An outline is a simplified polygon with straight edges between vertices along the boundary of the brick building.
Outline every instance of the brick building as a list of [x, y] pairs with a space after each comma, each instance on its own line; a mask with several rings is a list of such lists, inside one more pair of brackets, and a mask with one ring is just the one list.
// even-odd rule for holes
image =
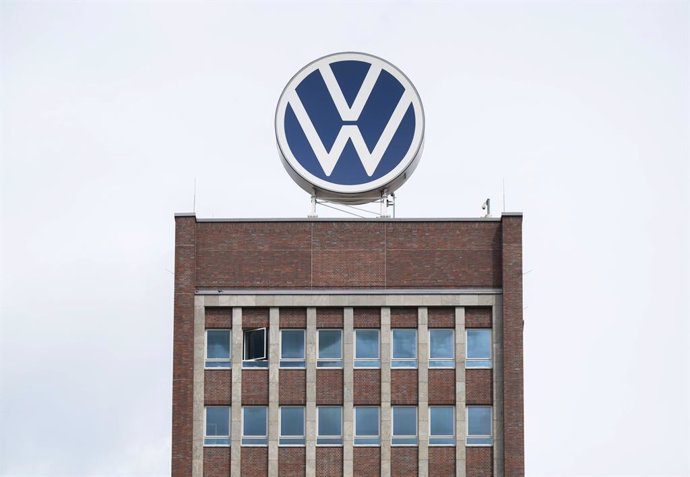
[[201, 220], [192, 215], [176, 215], [172, 474], [176, 476], [524, 476], [522, 308], [522, 214], [504, 214], [500, 219], [252, 220]]

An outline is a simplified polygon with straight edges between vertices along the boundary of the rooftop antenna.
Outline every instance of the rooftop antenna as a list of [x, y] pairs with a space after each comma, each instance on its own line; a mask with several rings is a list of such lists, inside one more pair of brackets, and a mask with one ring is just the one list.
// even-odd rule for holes
[[485, 202], [483, 203], [482, 208], [484, 210], [486, 210], [486, 215], [483, 217], [489, 217], [491, 216], [490, 209], [490, 198], [487, 198]]

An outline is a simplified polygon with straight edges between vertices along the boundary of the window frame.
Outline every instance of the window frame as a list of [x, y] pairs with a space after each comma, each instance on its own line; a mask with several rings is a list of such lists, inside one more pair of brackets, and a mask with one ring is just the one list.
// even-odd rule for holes
[[[344, 413], [343, 406], [335, 406], [326, 405], [322, 406], [316, 406], [316, 447], [343, 447], [343, 437], [344, 417]], [[340, 435], [321, 435], [320, 432], [320, 418], [319, 420], [321, 410], [325, 408], [330, 408], [328, 409], [336, 408], [340, 410]], [[339, 439], [341, 443], [319, 443], [319, 439]]]
[[[337, 328], [318, 328], [316, 331], [316, 356], [317, 358], [316, 367], [326, 369], [339, 369], [343, 368], [344, 345], [343, 341], [344, 337], [344, 330]], [[340, 358], [320, 358], [320, 331], [338, 331], [340, 335]], [[331, 366], [322, 363], [332, 363], [335, 365]]]
[[[268, 367], [268, 328], [262, 326], [261, 328], [243, 329], [242, 367], [244, 369], [264, 369]], [[247, 345], [247, 333], [254, 332], [257, 331], [263, 331], [264, 335], [263, 346], [263, 357], [246, 359]]]
[[[306, 330], [297, 328], [280, 328], [279, 351], [279, 368], [284, 369], [304, 369], [306, 366]], [[282, 358], [283, 344], [283, 333], [284, 331], [292, 332], [301, 331], [303, 339], [303, 354], [302, 358]], [[298, 365], [292, 366], [285, 366], [284, 363], [298, 363]]]
[[[209, 405], [204, 407], [203, 430], [204, 435], [203, 438], [203, 447], [230, 447], [232, 440], [232, 411], [231, 406], [219, 405]], [[227, 436], [223, 435], [218, 435], [212, 436], [207, 434], [207, 408], [228, 408], [228, 432]], [[228, 443], [207, 443], [208, 439], [217, 440], [226, 439]]]
[[[381, 410], [380, 406], [371, 406], [365, 405], [363, 406], [353, 406], [353, 446], [358, 447], [380, 447], [381, 443]], [[377, 426], [378, 432], [375, 436], [370, 435], [362, 436], [358, 437], [357, 432], [357, 409], [365, 409], [376, 409], [378, 416]], [[376, 439], [377, 443], [357, 443], [357, 438], [362, 439], [370, 439], [368, 440]]]
[[[430, 328], [428, 331], [429, 355], [429, 369], [456, 369], [456, 334], [454, 328]], [[431, 358], [431, 333], [434, 331], [450, 331], [452, 334], [452, 357], [448, 358]], [[439, 364], [432, 364], [437, 363]]]
[[[465, 369], [493, 369], [493, 332], [492, 328], [466, 328], [465, 333]], [[489, 358], [468, 358], [469, 348], [469, 333], [473, 331], [481, 331], [488, 332], [489, 336]], [[470, 363], [476, 363], [475, 365], [471, 365]]]
[[[465, 418], [466, 422], [465, 436], [465, 445], [469, 447], [493, 447], [494, 443], [494, 413], [492, 405], [470, 405], [466, 407], [466, 414]], [[490, 435], [469, 435], [470, 418], [469, 417], [471, 408], [488, 408], [490, 412]], [[474, 442], [470, 442], [472, 438], [490, 440], [490, 443]]]
[[[248, 406], [242, 406], [241, 419], [241, 447], [267, 447], [268, 445], [269, 423], [268, 406], [254, 406], [250, 405]], [[244, 431], [245, 433], [245, 408], [261, 408], [265, 409], [265, 424], [266, 434], [263, 436], [245, 436]], [[262, 439], [266, 442], [264, 443], [245, 443], [245, 438], [257, 440]]]
[[[231, 369], [232, 365], [232, 330], [227, 328], [206, 328], [204, 338], [204, 369], [214, 370], [217, 369]], [[223, 358], [208, 358], [208, 337], [209, 333], [214, 331], [227, 331], [229, 335], [229, 356], [227, 359]], [[208, 366], [208, 363], [218, 363], [227, 364], [227, 366]]]
[[[391, 341], [390, 350], [391, 368], [402, 369], [418, 369], [419, 344], [419, 333], [417, 328], [391, 328]], [[415, 335], [415, 358], [395, 358], [394, 353], [395, 346], [394, 341], [395, 331], [413, 331]], [[414, 365], [407, 365], [412, 364]]]
[[[380, 369], [381, 365], [381, 333], [379, 328], [357, 328], [353, 330], [353, 368], [358, 369]], [[357, 333], [361, 331], [371, 332], [375, 331], [377, 334], [377, 358], [357, 358]], [[366, 363], [371, 363], [374, 365], [366, 365]]]
[[[457, 432], [456, 427], [456, 406], [452, 405], [429, 405], [428, 408], [428, 421], [429, 425], [428, 438], [429, 446], [448, 447], [452, 447], [456, 446], [456, 436]], [[433, 408], [444, 408], [451, 409], [452, 413], [452, 425], [453, 435], [433, 435], [431, 430], [431, 426], [432, 420], [431, 413]], [[435, 438], [438, 439], [445, 439], [453, 441], [451, 443], [435, 443], [431, 441]]]
[[[305, 447], [306, 443], [306, 406], [294, 406], [288, 405], [286, 406], [279, 406], [278, 433], [278, 443], [279, 447]], [[297, 408], [302, 409], [303, 419], [302, 423], [303, 427], [303, 434], [300, 436], [283, 436], [282, 431], [282, 410], [288, 408]], [[283, 443], [282, 440], [285, 439], [292, 439], [294, 440], [301, 439], [302, 443]]]
[[[407, 406], [403, 405], [401, 406], [391, 406], [391, 446], [400, 447], [415, 447], [419, 445], [419, 411], [418, 406]], [[410, 408], [415, 409], [415, 435], [402, 435], [398, 436], [394, 433], [395, 425], [395, 408]], [[400, 439], [409, 439], [414, 438], [416, 442], [412, 443], [394, 443], [396, 437]]]

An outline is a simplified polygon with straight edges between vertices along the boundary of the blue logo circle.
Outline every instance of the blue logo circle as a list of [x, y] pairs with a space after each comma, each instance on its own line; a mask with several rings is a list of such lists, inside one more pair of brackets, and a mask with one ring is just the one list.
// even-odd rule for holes
[[298, 184], [314, 195], [331, 199], [353, 202], [364, 202], [378, 198], [383, 193], [391, 193], [405, 181], [417, 164], [423, 146], [424, 116], [420, 98], [412, 84], [402, 72], [385, 60], [362, 53], [339, 53], [324, 57], [311, 63], [297, 73], [287, 85], [279, 101], [276, 116], [276, 132], [279, 150], [285, 167]]

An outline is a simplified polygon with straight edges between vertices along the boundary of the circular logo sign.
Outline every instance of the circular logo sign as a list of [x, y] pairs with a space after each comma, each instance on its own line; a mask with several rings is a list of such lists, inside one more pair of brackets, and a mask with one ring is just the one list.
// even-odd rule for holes
[[420, 98], [412, 83], [399, 69], [382, 59], [364, 53], [337, 53], [316, 60], [299, 71], [286, 86], [278, 102], [275, 123], [278, 146], [283, 163], [294, 180], [309, 193], [321, 198], [352, 203], [364, 203], [380, 198], [383, 193], [391, 193], [403, 183], [415, 168], [422, 151], [424, 131], [424, 115]]

